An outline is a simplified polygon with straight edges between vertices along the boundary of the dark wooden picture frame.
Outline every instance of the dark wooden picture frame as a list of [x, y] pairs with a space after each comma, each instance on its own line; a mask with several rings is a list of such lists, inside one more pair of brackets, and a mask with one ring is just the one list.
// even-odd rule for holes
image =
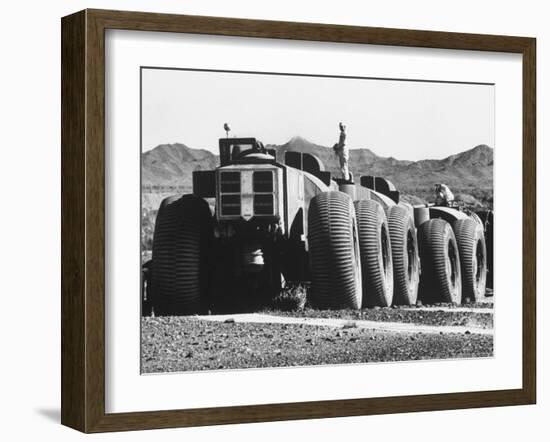
[[[532, 38], [302, 23], [99, 10], [86, 10], [62, 18], [62, 358], [62, 395], [61, 420], [63, 424], [84, 432], [96, 432], [333, 417], [528, 404], [536, 402], [536, 86], [536, 40]], [[523, 78], [523, 321], [522, 353], [523, 383], [519, 389], [291, 403], [109, 414], [105, 413], [105, 255], [105, 29], [135, 30], [299, 40], [501, 52], [522, 54]]]

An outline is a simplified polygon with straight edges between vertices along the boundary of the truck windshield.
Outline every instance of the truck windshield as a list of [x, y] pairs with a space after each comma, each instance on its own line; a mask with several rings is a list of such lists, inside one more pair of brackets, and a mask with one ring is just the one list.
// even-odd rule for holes
[[233, 144], [235, 145], [231, 145], [231, 154], [233, 159], [235, 159], [243, 152], [253, 149], [254, 146], [251, 144]]

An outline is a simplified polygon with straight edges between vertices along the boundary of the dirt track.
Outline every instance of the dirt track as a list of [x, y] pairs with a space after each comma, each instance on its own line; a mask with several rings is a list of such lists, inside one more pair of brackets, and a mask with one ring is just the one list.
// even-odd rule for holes
[[434, 309], [400, 308], [375, 309], [359, 311], [336, 311], [272, 312], [268, 314], [231, 315], [220, 317], [170, 317], [142, 319], [142, 373], [311, 365], [454, 358], [488, 357], [493, 355], [492, 315], [485, 304], [479, 314], [476, 309], [452, 311], [454, 308], [438, 307]]
[[355, 310], [322, 310], [308, 309], [297, 312], [264, 311], [268, 314], [272, 313], [277, 316], [281, 316], [306, 319], [311, 318], [334, 319], [343, 320], [373, 322], [376, 329], [376, 323], [381, 324], [378, 328], [382, 328], [383, 323], [411, 324], [420, 326], [451, 327], [464, 327], [464, 330], [455, 329], [460, 333], [468, 329], [493, 329], [493, 316], [492, 309], [485, 308], [464, 310], [459, 308], [432, 307], [428, 309], [420, 308], [390, 308]]

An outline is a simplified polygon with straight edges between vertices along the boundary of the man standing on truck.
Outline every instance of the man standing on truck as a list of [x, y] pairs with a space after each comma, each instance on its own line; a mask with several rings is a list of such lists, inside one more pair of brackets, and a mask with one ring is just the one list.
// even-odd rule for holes
[[349, 153], [349, 149], [347, 148], [345, 143], [346, 139], [346, 126], [340, 121], [339, 126], [340, 131], [339, 140], [333, 147], [334, 152], [338, 156], [340, 167], [344, 180], [350, 181], [349, 166], [348, 167]]

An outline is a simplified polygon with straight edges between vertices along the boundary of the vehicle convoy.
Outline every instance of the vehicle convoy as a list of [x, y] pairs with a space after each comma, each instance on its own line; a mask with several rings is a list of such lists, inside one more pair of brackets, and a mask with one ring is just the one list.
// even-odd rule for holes
[[384, 177], [360, 176], [359, 181], [334, 179], [315, 156], [308, 153], [265, 149], [256, 138], [227, 138], [219, 139], [220, 166], [213, 170], [193, 172], [193, 194], [169, 197], [162, 201], [157, 215], [147, 296], [155, 315], [183, 315], [207, 312], [244, 311], [263, 305], [279, 293], [282, 282], [307, 281], [311, 283], [307, 294], [308, 302], [314, 307], [331, 309], [416, 304], [418, 299], [425, 303], [475, 301], [484, 296], [487, 276], [487, 254], [483, 226], [479, 219], [453, 207], [443, 206], [412, 206], [400, 201], [399, 191]]

